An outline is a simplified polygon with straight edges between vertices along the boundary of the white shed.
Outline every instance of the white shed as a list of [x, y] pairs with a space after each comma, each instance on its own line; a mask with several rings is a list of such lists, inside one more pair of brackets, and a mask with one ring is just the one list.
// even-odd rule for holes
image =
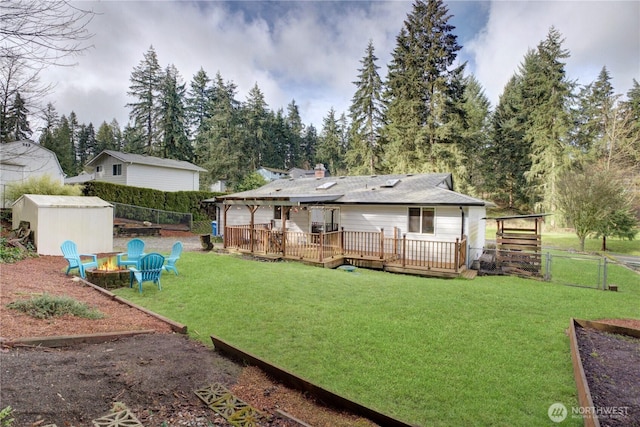
[[73, 240], [78, 246], [79, 253], [105, 253], [113, 251], [113, 206], [99, 197], [38, 195], [26, 194], [19, 198], [12, 206], [13, 228], [18, 228], [21, 221], [28, 221], [34, 233], [34, 239], [38, 254], [45, 255], [61, 255], [60, 245], [66, 240]]

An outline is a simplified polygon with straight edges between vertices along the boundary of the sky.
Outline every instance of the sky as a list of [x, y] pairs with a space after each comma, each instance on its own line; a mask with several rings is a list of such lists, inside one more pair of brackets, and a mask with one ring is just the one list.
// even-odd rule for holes
[[[239, 101], [245, 101], [248, 91], [257, 84], [271, 110], [285, 109], [293, 99], [298, 106], [304, 124], [313, 124], [320, 132], [323, 119], [332, 107], [338, 115], [348, 112], [355, 89], [355, 81], [369, 41], [373, 42], [381, 77], [385, 79], [398, 34], [412, 8], [412, 2], [398, 0], [363, 1], [164, 1], [81, 1], [77, 6], [97, 13], [89, 25], [92, 47], [75, 59], [72, 67], [51, 67], [42, 74], [41, 81], [56, 84], [49, 100], [60, 115], [75, 112], [80, 123], [93, 123], [96, 131], [102, 122], [116, 119], [122, 129], [129, 121], [127, 103], [134, 101], [128, 94], [131, 73], [152, 45], [161, 67], [175, 65], [187, 87], [196, 73], [202, 68], [212, 80], [219, 71], [225, 81], [231, 81], [237, 85]], [[568, 78], [584, 85], [594, 82], [603, 66], [609, 71], [616, 93], [627, 94], [634, 78], [640, 82], [640, 1], [508, 1], [444, 1], [451, 15], [450, 23], [462, 49], [458, 53], [458, 61], [467, 63], [466, 73], [475, 75], [492, 105], [496, 105], [506, 83], [517, 71], [527, 51], [536, 47], [554, 26], [564, 38], [563, 46], [572, 55], [565, 60]]]

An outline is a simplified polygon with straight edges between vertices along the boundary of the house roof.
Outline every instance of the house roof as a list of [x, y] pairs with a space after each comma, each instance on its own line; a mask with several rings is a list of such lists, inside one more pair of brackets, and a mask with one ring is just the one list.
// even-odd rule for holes
[[62, 173], [62, 169], [57, 158], [57, 156], [54, 152], [31, 140], [22, 140], [0, 144], [0, 164], [24, 167], [29, 164], [29, 159], [31, 159], [38, 156], [37, 152], [47, 153], [45, 155], [53, 159]]
[[416, 174], [311, 178], [287, 179], [280, 179], [253, 190], [216, 197], [205, 202], [221, 201], [225, 204], [256, 204], [277, 203], [284, 205], [295, 205], [321, 203], [344, 204], [427, 205], [450, 205], [485, 206], [488, 202], [458, 193], [453, 190], [452, 174]]
[[189, 170], [201, 172], [206, 172], [206, 170], [189, 162], [162, 158], [151, 156], [138, 154], [126, 153], [110, 150], [104, 150], [88, 162], [87, 161], [87, 166], [92, 166], [97, 164], [99, 160], [107, 156], [113, 157], [125, 163], [136, 164], [177, 169]]

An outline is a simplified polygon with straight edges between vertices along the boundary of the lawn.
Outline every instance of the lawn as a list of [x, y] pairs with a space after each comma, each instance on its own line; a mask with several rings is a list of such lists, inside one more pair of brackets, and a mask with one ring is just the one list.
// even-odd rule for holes
[[[152, 284], [146, 284], [142, 296], [135, 289], [123, 288], [115, 291], [119, 295], [188, 326], [191, 335], [209, 345], [212, 334], [331, 390], [370, 407], [408, 422], [424, 426], [481, 425], [513, 426], [552, 425], [546, 413], [551, 403], [560, 402], [570, 408], [578, 405], [566, 330], [571, 317], [590, 319], [640, 317], [640, 278], [634, 273], [621, 269], [617, 278], [620, 292], [608, 292], [560, 285], [511, 277], [479, 277], [473, 280], [430, 279], [358, 269], [356, 273], [317, 268], [296, 263], [272, 263], [247, 260], [227, 255], [188, 252], [178, 263], [181, 275], [163, 274], [163, 290], [159, 292]], [[563, 425], [582, 425], [582, 420], [569, 418]]]

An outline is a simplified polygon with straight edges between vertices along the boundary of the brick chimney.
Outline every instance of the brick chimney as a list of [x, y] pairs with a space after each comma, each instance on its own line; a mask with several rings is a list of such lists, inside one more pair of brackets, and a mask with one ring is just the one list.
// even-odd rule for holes
[[314, 173], [316, 178], [324, 178], [325, 176], [326, 169], [323, 164], [316, 164], [316, 165], [314, 169]]

